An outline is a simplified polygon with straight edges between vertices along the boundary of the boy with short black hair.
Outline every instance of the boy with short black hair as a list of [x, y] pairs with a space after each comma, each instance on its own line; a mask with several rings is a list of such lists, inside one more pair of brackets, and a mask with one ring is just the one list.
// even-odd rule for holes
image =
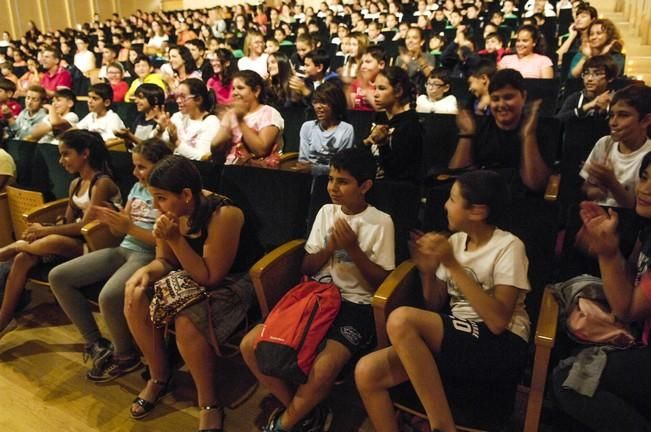
[[54, 93], [51, 103], [43, 106], [49, 114], [43, 120], [32, 129], [30, 139], [43, 143], [58, 145], [59, 141], [56, 136], [75, 126], [79, 121], [77, 114], [73, 111], [76, 100], [75, 94], [69, 89], [65, 88], [61, 88]]
[[331, 161], [328, 185], [328, 191], [333, 203], [324, 205], [318, 213], [305, 246], [306, 253], [301, 268], [303, 273], [318, 279], [329, 275], [342, 294], [341, 308], [326, 336], [322, 349], [317, 355], [306, 383], [296, 388], [280, 379], [262, 374], [258, 366], [254, 352], [255, 341], [262, 331], [262, 325], [257, 326], [242, 341], [241, 350], [247, 364], [260, 382], [268, 388], [283, 404], [287, 409], [273, 412], [263, 432], [277, 432], [299, 430], [328, 430], [332, 415], [329, 409], [318, 404], [327, 397], [336, 378], [347, 363], [373, 348], [375, 341], [375, 327], [372, 309], [370, 305], [372, 295], [395, 265], [394, 236], [394, 226], [390, 216], [369, 205], [366, 201], [366, 194], [372, 186], [376, 170], [375, 160], [367, 149], [346, 149], [334, 155]]
[[556, 115], [558, 119], [564, 121], [574, 118], [583, 118], [587, 117], [606, 118], [609, 113], [612, 94], [609, 88], [611, 83], [618, 76], [618, 67], [610, 55], [600, 55], [589, 58], [584, 64], [581, 74], [584, 86], [583, 90], [573, 93], [566, 98], [560, 110]]
[[629, 86], [615, 93], [612, 99], [610, 110], [609, 123], [611, 134], [598, 140], [579, 174], [585, 179], [583, 190], [588, 198], [603, 206], [633, 208], [635, 203], [635, 189], [639, 180], [638, 174], [640, 165], [643, 158], [651, 149], [651, 141], [647, 134], [651, 125], [651, 87], [639, 84]]
[[497, 70], [496, 63], [488, 59], [482, 59], [475, 68], [471, 70], [468, 79], [469, 92], [474, 95], [473, 111], [475, 115], [490, 115], [490, 95], [488, 90], [491, 78]]
[[329, 72], [330, 62], [330, 57], [324, 49], [319, 48], [306, 54], [304, 60], [305, 79], [301, 79], [296, 75], [290, 78], [289, 85], [291, 90], [301, 95], [309, 100], [314, 91], [320, 85], [324, 82], [329, 81], [342, 87], [341, 81], [335, 72]]
[[30, 135], [33, 128], [45, 118], [46, 112], [42, 107], [47, 97], [45, 89], [39, 85], [33, 85], [28, 88], [25, 99], [25, 107], [17, 117], [9, 116], [5, 116], [9, 126], [9, 135], [16, 139], [24, 139]]
[[113, 97], [113, 91], [110, 85], [105, 83], [98, 83], [90, 86], [88, 92], [88, 102], [89, 114], [84, 117], [77, 125], [77, 129], [83, 129], [100, 133], [103, 139], [106, 141], [116, 138], [114, 131], [125, 127], [124, 123], [118, 115], [110, 109]]

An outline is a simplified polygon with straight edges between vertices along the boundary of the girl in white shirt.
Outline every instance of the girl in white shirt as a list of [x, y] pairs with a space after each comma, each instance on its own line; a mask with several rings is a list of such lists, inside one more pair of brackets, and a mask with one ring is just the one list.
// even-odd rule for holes
[[181, 82], [175, 94], [176, 100], [180, 110], [170, 117], [167, 113], [162, 113], [159, 117], [159, 134], [163, 140], [168, 141], [174, 149], [174, 153], [195, 160], [200, 160], [209, 156], [211, 152], [211, 142], [220, 129], [220, 120], [211, 113], [213, 102], [209, 95], [205, 84], [200, 79], [190, 78]]

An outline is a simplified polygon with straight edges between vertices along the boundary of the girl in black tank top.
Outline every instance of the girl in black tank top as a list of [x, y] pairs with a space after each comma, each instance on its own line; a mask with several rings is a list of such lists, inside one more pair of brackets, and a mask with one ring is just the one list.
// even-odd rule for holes
[[253, 296], [253, 289], [246, 273], [261, 249], [257, 245], [241, 210], [225, 196], [203, 192], [200, 174], [192, 162], [182, 156], [171, 156], [159, 162], [150, 175], [149, 183], [155, 206], [161, 214], [153, 228], [157, 243], [156, 260], [136, 272], [126, 284], [125, 312], [129, 326], [149, 365], [152, 377], [131, 406], [131, 417], [141, 418], [152, 410], [157, 400], [166, 392], [171, 374], [164, 347], [162, 330], [154, 328], [149, 318], [149, 306], [148, 287], [173, 270], [182, 270], [198, 284], [218, 294], [212, 301], [199, 303], [182, 310], [175, 318], [177, 344], [197, 386], [200, 415], [200, 430], [212, 429], [221, 430], [223, 419], [223, 410], [218, 401], [215, 385], [216, 357], [211, 345], [212, 335], [221, 343], [243, 321]]

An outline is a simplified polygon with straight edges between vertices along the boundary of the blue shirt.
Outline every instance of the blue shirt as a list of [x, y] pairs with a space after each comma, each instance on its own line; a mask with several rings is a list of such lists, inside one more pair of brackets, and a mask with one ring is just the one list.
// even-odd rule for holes
[[317, 120], [311, 120], [303, 123], [300, 132], [299, 162], [309, 162], [312, 166], [312, 174], [317, 175], [328, 174], [330, 160], [334, 154], [344, 149], [353, 147], [354, 133], [354, 129], [352, 125], [346, 122], [340, 122], [334, 129], [328, 130], [323, 130]]
[[[139, 182], [132, 187], [127, 200], [131, 201], [130, 214], [131, 219], [135, 226], [148, 230], [152, 230], [159, 213], [153, 206], [153, 199], [148, 189]], [[143, 242], [128, 234], [127, 233], [120, 246], [126, 249], [132, 250], [144, 253], [154, 253], [154, 247]]]

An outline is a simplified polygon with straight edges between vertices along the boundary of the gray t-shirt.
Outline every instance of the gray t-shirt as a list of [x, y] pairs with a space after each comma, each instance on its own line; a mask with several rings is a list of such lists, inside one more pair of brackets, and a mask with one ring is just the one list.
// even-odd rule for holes
[[352, 125], [346, 122], [341, 122], [334, 128], [330, 130], [323, 130], [317, 120], [311, 120], [303, 123], [300, 132], [300, 138], [299, 161], [312, 164], [312, 174], [317, 175], [328, 174], [330, 160], [334, 154], [344, 149], [353, 147], [354, 133], [354, 129]]

